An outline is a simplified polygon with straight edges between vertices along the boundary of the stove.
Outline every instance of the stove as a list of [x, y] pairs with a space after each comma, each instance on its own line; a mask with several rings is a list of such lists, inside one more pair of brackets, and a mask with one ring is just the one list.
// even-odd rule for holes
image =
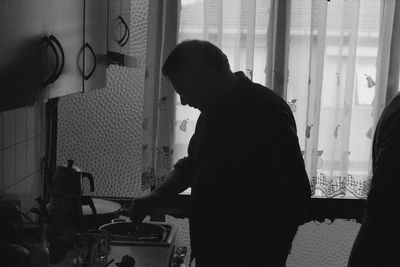
[[[175, 265], [177, 254], [175, 256], [177, 244], [177, 234], [178, 230], [176, 226], [172, 224], [163, 222], [148, 222], [137, 225], [127, 222], [115, 222], [117, 223], [108, 224], [101, 227], [102, 228], [110, 233], [109, 245], [110, 250], [107, 256], [107, 262], [112, 261], [109, 267], [171, 267]], [[137, 230], [142, 233], [135, 236], [130, 229], [135, 226]], [[124, 235], [122, 234], [125, 230], [128, 234]], [[182, 251], [181, 247], [178, 251]]]

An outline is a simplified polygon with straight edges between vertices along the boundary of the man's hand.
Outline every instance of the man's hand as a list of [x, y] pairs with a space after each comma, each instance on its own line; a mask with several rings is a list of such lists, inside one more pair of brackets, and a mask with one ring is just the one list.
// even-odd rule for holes
[[128, 210], [128, 215], [132, 222], [139, 223], [141, 223], [146, 216], [150, 214], [151, 210], [155, 208], [158, 203], [157, 197], [155, 193], [151, 193], [142, 197], [133, 199], [131, 204]]

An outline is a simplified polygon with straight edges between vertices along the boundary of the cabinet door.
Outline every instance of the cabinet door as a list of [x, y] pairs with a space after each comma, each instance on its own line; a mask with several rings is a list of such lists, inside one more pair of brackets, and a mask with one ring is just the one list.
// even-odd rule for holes
[[108, 51], [116, 53], [120, 53], [121, 52], [121, 48], [120, 43], [122, 43], [123, 30], [124, 26], [123, 27], [123, 22], [120, 16], [121, 12], [121, 0], [108, 0], [109, 4], [108, 11]]
[[85, 0], [85, 13], [84, 60], [84, 90], [87, 91], [104, 88], [106, 87], [107, 48], [107, 28], [108, 0]]
[[48, 97], [51, 98], [62, 96], [83, 91], [83, 81], [81, 72], [83, 71], [83, 53], [84, 13], [84, 0], [46, 0], [46, 32], [48, 36], [53, 35], [56, 39], [56, 45], [58, 53], [60, 68], [59, 76], [55, 82], [48, 86]]
[[[131, 1], [129, 0], [121, 0], [121, 16], [123, 19], [126, 25], [123, 26], [127, 27], [126, 31], [127, 33], [123, 42], [121, 46], [121, 53], [128, 56], [132, 56], [130, 46], [132, 37], [130, 33], [131, 19]], [[124, 32], [125, 34], [125, 29]]]
[[41, 56], [41, 39], [43, 35], [44, 27], [44, 23], [42, 13], [42, 0], [14, 0], [12, 1], [0, 1], [0, 33], [2, 37], [0, 39], [0, 111], [27, 105], [32, 104], [37, 100], [42, 91], [41, 80], [43, 72]]

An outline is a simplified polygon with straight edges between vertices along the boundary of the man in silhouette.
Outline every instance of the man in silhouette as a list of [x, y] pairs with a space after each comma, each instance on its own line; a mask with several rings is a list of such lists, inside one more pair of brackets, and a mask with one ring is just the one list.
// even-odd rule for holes
[[348, 266], [353, 267], [386, 266], [384, 267], [400, 266], [400, 260], [399, 256], [400, 248], [400, 94], [397, 94], [385, 108], [378, 122], [374, 136], [372, 151], [373, 161], [372, 166], [373, 174], [366, 204], [363, 221], [357, 237], [352, 249]]
[[188, 148], [188, 156], [178, 161], [166, 181], [149, 194], [134, 200], [130, 209], [130, 216], [133, 221], [142, 221], [149, 211], [160, 203], [191, 187], [190, 214], [189, 218], [192, 255], [196, 260], [196, 267], [229, 266], [285, 266], [286, 259], [299, 224], [303, 223], [307, 200], [310, 196], [309, 184], [297, 138], [295, 122], [290, 108], [282, 98], [263, 86], [252, 82], [242, 72], [232, 73], [226, 55], [217, 47], [207, 41], [189, 40], [177, 45], [169, 55], [164, 64], [162, 72], [169, 80], [180, 97], [181, 103], [199, 109], [201, 113]]

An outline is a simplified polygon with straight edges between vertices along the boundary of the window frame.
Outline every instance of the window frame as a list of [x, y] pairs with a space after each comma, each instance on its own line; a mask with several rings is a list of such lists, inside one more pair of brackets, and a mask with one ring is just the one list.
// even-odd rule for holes
[[[267, 75], [266, 85], [271, 88], [286, 101], [286, 90], [287, 82], [282, 82], [282, 76], [284, 81], [288, 81], [288, 69], [289, 49], [290, 21], [291, 0], [275, 0], [273, 8], [274, 11], [273, 24], [274, 29], [271, 37], [274, 54], [266, 69]], [[320, 222], [331, 221], [338, 219], [343, 219], [354, 220], [358, 222], [362, 221], [366, 199], [353, 199], [331, 198], [311, 197], [310, 201], [308, 222], [315, 220]], [[391, 85], [387, 87], [386, 104], [398, 92], [399, 80], [400, 50], [400, 38], [391, 38], [391, 58], [388, 72], [390, 77], [397, 77]], [[180, 17], [179, 17], [181, 6], [180, 0], [173, 0], [177, 2], [178, 10], [174, 12], [170, 9], [171, 13], [164, 13], [164, 21], [163, 30], [168, 29], [175, 29], [176, 34], [179, 34], [179, 23]], [[166, 214], [182, 218], [186, 216], [186, 211], [169, 207], [167, 203], [161, 210]], [[397, 4], [395, 11], [394, 28], [393, 32], [400, 37], [400, 4]], [[186, 207], [191, 195], [180, 195], [169, 203], [179, 203]], [[178, 13], [178, 19], [169, 19], [170, 16], [176, 16]], [[172, 43], [166, 44], [164, 41], [162, 50], [166, 45], [170, 47]], [[285, 29], [284, 31], [276, 29]], [[171, 209], [175, 211], [170, 212]], [[175, 25], [170, 23], [176, 23]]]

